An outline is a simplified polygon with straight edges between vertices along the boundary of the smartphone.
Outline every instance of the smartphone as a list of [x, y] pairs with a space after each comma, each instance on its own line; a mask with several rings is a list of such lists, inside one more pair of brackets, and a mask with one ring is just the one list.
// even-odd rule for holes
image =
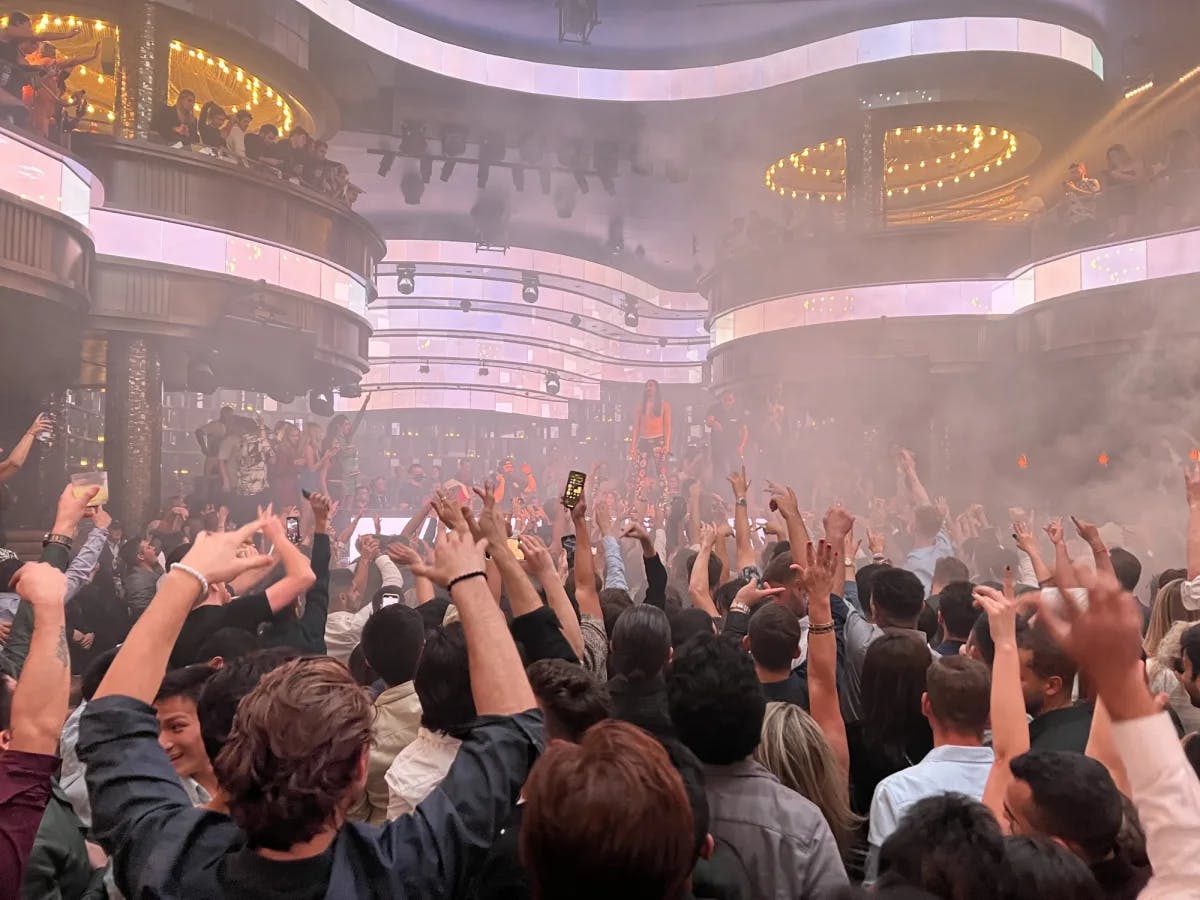
[[511, 537], [507, 539], [507, 546], [513, 554], [518, 560], [523, 560], [524, 556], [523, 552], [520, 548], [518, 539]]
[[381, 596], [380, 607], [381, 609], [388, 606], [396, 604], [401, 602], [401, 595], [396, 592], [384, 592]]
[[644, 529], [649, 532], [652, 528], [653, 524], [653, 519], [648, 516], [644, 518], [642, 523]]
[[582, 497], [586, 480], [586, 474], [572, 469], [569, 473], [562, 500], [563, 506], [569, 510], [574, 509]]
[[313, 493], [305, 489], [301, 489], [302, 497], [306, 500], [310, 499]]
[[301, 540], [300, 518], [293, 516], [289, 516], [286, 520], [286, 534], [289, 541], [294, 544], [299, 544]]

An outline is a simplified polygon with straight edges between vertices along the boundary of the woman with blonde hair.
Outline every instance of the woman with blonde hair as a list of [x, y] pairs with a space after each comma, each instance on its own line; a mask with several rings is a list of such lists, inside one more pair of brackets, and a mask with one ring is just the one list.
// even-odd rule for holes
[[1175, 622], [1200, 622], [1200, 610], [1191, 610], [1185, 607], [1182, 597], [1183, 579], [1175, 579], [1160, 588], [1154, 600], [1147, 630], [1143, 644], [1143, 648], [1148, 657], [1155, 657], [1161, 642]]
[[324, 475], [327, 460], [321, 450], [324, 439], [324, 431], [319, 423], [310, 421], [304, 425], [297, 451], [297, 457], [299, 473], [299, 485], [304, 491], [325, 493]]
[[847, 779], [829, 742], [815, 720], [799, 706], [790, 703], [770, 702], [767, 706], [759, 745], [754, 752], [754, 759], [773, 773], [784, 785], [801, 794], [817, 806], [830, 826], [842, 856], [846, 858], [855, 838], [855, 832], [864, 820], [851, 811]]

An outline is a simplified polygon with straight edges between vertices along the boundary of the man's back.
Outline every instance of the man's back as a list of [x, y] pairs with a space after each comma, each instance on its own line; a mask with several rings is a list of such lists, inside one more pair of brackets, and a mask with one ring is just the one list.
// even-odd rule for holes
[[705, 785], [710, 808], [710, 832], [736, 853], [752, 880], [752, 896], [761, 900], [826, 896], [848, 881], [833, 835], [818, 808], [801, 795], [784, 786], [766, 769], [751, 759], [727, 766], [705, 765]]

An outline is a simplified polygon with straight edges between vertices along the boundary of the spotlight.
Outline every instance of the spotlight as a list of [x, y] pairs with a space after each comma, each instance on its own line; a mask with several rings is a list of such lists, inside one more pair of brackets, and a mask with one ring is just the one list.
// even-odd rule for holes
[[523, 192], [525, 185], [525, 171], [523, 167], [519, 166], [514, 166], [511, 170], [512, 181], [515, 189], [519, 192]]
[[479, 376], [483, 377], [488, 376], [490, 372], [489, 368], [485, 365], [483, 365], [481, 360], [481, 363], [477, 371]]
[[267, 392], [268, 396], [282, 406], [289, 405], [295, 401], [296, 395], [292, 392], [285, 389], [272, 389]]
[[425, 183], [421, 175], [416, 172], [408, 172], [401, 179], [400, 186], [406, 205], [419, 205], [423, 194]]
[[534, 132], [529, 132], [521, 136], [518, 143], [518, 150], [521, 161], [528, 165], [537, 166], [541, 164], [545, 151], [545, 142], [542, 136]]
[[547, 370], [546, 377], [546, 392], [552, 396], [558, 395], [560, 391], [560, 382], [558, 373], [553, 370]]
[[454, 171], [456, 164], [456, 159], [448, 159], [443, 164], [439, 178], [443, 182], [448, 182]]
[[623, 217], [617, 216], [610, 220], [608, 227], [608, 249], [615, 254], [622, 252], [624, 248]]
[[467, 299], [462, 299], [459, 304], [460, 310], [465, 313], [470, 311], [472, 307], [471, 301]]
[[379, 177], [387, 177], [391, 170], [396, 158], [396, 154], [392, 152], [384, 152], [378, 170]]
[[573, 173], [575, 181], [581, 193], [585, 194], [589, 193], [589, 185], [585, 175], [581, 172], [577, 171]]
[[506, 155], [506, 144], [504, 135], [498, 132], [488, 132], [481, 140], [479, 150], [480, 160], [477, 181], [478, 189], [486, 188], [490, 171], [490, 166], [502, 163]]
[[536, 304], [539, 298], [539, 280], [537, 274], [533, 273], [523, 273], [522, 280], [522, 299], [528, 304]]
[[581, 325], [582, 321], [581, 317], [577, 314], [573, 314], [570, 319], [570, 325], [577, 328]]
[[419, 374], [426, 375], [430, 373], [430, 366], [426, 361], [420, 364], [418, 370]]
[[465, 153], [468, 133], [467, 128], [459, 124], [449, 124], [442, 129], [441, 144], [442, 154], [447, 157], [460, 157]]
[[561, 179], [554, 192], [554, 202], [557, 215], [560, 219], [568, 219], [572, 217], [577, 203], [578, 193], [570, 183]]
[[633, 298], [627, 295], [625, 301], [625, 311], [624, 320], [626, 325], [630, 328], [636, 328], [639, 323], [639, 315], [637, 309], [637, 303]]
[[426, 153], [428, 144], [422, 123], [412, 120], [407, 120], [401, 125], [400, 146], [401, 155], [412, 157], [421, 157]]
[[431, 181], [434, 161], [432, 157], [426, 156], [420, 157], [419, 167], [422, 181], [427, 184]]
[[658, 340], [658, 345], [665, 348], [668, 345], [668, 341], [666, 337], [660, 337]]
[[611, 195], [615, 195], [616, 191], [614, 180], [617, 174], [619, 163], [619, 147], [615, 141], [597, 141], [594, 148], [594, 165], [601, 182], [606, 191]]
[[187, 383], [189, 391], [200, 393], [207, 395], [211, 394], [217, 390], [219, 385], [209, 360], [200, 359], [190, 361], [187, 372]]
[[397, 290], [403, 295], [411, 295], [415, 289], [415, 269], [410, 267], [403, 267], [399, 270], [397, 282]]
[[315, 389], [309, 392], [308, 399], [308, 403], [310, 411], [313, 415], [324, 417], [328, 417], [334, 415], [334, 407], [332, 395], [328, 389], [324, 390], [317, 390]]
[[363, 392], [361, 384], [355, 383], [342, 386], [338, 388], [338, 392], [344, 399], [356, 399], [361, 397]]

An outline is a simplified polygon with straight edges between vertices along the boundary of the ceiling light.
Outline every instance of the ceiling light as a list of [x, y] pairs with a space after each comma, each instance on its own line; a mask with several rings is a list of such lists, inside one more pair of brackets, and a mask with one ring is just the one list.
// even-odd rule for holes
[[460, 310], [465, 313], [470, 311], [472, 307], [471, 301], [468, 299], [461, 299], [459, 305]]
[[481, 359], [477, 373], [479, 376], [484, 377], [488, 376], [490, 372], [489, 368], [483, 364]]
[[430, 367], [427, 361], [420, 364], [418, 370], [419, 374], [426, 375], [430, 373]]
[[530, 304], [536, 304], [539, 298], [539, 282], [538, 275], [534, 273], [523, 273], [522, 278], [522, 298], [525, 303]]
[[391, 170], [396, 158], [396, 154], [391, 152], [384, 152], [382, 156], [378, 170], [379, 177], [387, 177]]
[[558, 373], [553, 370], [547, 370], [546, 375], [546, 392], [552, 396], [558, 395], [561, 387]]
[[397, 282], [397, 290], [404, 295], [411, 295], [415, 289], [415, 269], [410, 267], [404, 267], [399, 270]]
[[310, 411], [313, 415], [324, 417], [328, 417], [334, 415], [334, 407], [332, 395], [328, 389], [322, 390], [313, 389], [309, 392], [308, 399], [308, 403]]

